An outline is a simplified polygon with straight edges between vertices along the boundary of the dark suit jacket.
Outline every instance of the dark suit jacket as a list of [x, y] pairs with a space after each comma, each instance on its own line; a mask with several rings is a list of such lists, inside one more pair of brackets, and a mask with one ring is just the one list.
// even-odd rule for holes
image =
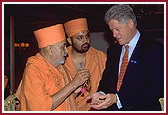
[[[162, 44], [161, 44], [157, 41], [147, 38], [140, 37], [136, 46], [133, 52], [127, 67], [121, 87], [119, 92], [116, 91], [117, 82], [118, 78], [118, 74], [119, 62], [121, 50], [122, 45], [121, 47], [119, 44], [115, 44], [107, 50], [107, 57], [106, 68], [103, 74], [102, 80], [100, 82], [98, 91], [103, 91], [106, 93], [117, 93], [123, 107], [120, 110], [124, 110], [129, 111], [129, 110], [136, 111], [150, 111], [161, 110], [159, 102], [159, 97], [164, 85], [164, 49]], [[119, 110], [117, 107], [115, 103], [114, 105], [105, 110]]]

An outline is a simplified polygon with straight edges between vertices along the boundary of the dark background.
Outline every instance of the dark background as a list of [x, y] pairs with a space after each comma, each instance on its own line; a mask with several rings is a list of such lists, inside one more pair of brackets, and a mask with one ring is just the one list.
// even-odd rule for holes
[[[33, 33], [34, 30], [59, 23], [63, 23], [71, 19], [79, 17], [86, 17], [88, 21], [89, 29], [91, 33], [104, 32], [104, 39], [109, 45], [113, 45], [114, 40], [110, 31], [104, 21], [104, 13], [114, 4], [5, 4], [4, 7], [4, 57], [4, 71], [7, 76], [10, 77], [10, 60], [9, 62], [10, 56], [10, 17], [13, 16], [14, 18], [14, 27], [15, 43], [29, 43], [30, 46], [28, 48], [16, 47], [15, 50], [15, 87], [17, 88], [21, 78], [27, 58], [35, 54], [38, 50], [37, 43]], [[138, 25], [138, 29], [141, 31], [145, 31], [148, 35], [153, 37], [158, 40], [162, 43], [164, 42], [164, 4], [131, 4], [131, 8], [132, 7], [137, 17]]]

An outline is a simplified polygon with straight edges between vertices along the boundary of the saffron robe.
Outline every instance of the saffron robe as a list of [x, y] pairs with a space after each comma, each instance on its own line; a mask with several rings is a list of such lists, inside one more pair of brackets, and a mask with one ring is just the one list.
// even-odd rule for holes
[[[68, 84], [72, 79], [61, 65], [60, 64], [59, 69], [53, 66], [46, 60], [45, 59], [43, 60], [39, 52], [36, 55], [29, 58], [28, 59], [24, 72], [22, 80], [20, 85], [19, 86], [18, 91], [19, 93], [15, 95], [20, 98], [21, 106], [21, 110], [24, 111], [50, 111], [52, 106], [52, 98], [51, 96], [56, 93], [60, 90], [57, 80], [55, 79], [57, 78], [62, 89], [66, 85], [65, 82], [66, 80]], [[74, 94], [72, 93], [68, 98], [57, 107], [54, 111], [75, 111], [77, 110], [77, 106], [75, 100]], [[49, 68], [50, 67], [53, 73], [50, 72]], [[47, 62], [49, 66], [47, 66], [46, 62]], [[56, 75], [56, 78], [53, 76], [54, 73], [55, 77]], [[63, 72], [64, 74], [61, 73]]]
[[[85, 101], [87, 101], [86, 97], [90, 95], [92, 93], [97, 91], [99, 85], [99, 81], [101, 80], [103, 72], [105, 68], [105, 65], [107, 57], [106, 54], [101, 51], [98, 50], [92, 47], [90, 47], [88, 51], [86, 53], [86, 63], [84, 69], [88, 69], [89, 70], [91, 75], [90, 77], [91, 87], [91, 91], [89, 92], [85, 90], [83, 96], [82, 94], [76, 97], [77, 105], [79, 110], [82, 111], [86, 111], [90, 110], [89, 105], [90, 104]], [[72, 48], [70, 45], [68, 48], [68, 56], [65, 62], [64, 66], [66, 66], [66, 67], [70, 73], [73, 78], [74, 78], [77, 73], [77, 71], [76, 69], [73, 61], [71, 52]]]

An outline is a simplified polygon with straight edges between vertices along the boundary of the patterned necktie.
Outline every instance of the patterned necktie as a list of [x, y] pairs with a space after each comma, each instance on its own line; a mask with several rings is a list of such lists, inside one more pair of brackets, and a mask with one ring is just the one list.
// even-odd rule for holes
[[126, 45], [125, 48], [126, 49], [124, 53], [124, 54], [121, 65], [120, 70], [120, 71], [117, 84], [117, 91], [118, 93], [121, 86], [125, 72], [128, 64], [128, 58], [129, 50], [128, 52], [129, 46], [130, 45]]

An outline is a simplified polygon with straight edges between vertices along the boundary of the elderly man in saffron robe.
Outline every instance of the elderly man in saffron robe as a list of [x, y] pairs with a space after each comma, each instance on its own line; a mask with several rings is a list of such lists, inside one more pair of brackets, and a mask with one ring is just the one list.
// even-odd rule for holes
[[70, 74], [67, 70], [66, 68], [59, 64], [64, 64], [65, 58], [66, 57], [68, 52], [66, 46], [66, 42], [64, 30], [62, 24], [58, 24], [56, 25], [40, 29], [35, 31], [34, 33], [38, 43], [38, 47], [40, 48], [39, 54], [38, 52], [35, 56], [28, 58], [21, 83], [16, 94], [20, 101], [22, 111], [74, 111], [78, 110], [75, 100], [75, 98], [74, 91], [86, 81], [89, 79], [90, 75], [89, 71], [85, 69], [80, 71], [76, 74], [74, 78], [72, 78]]

